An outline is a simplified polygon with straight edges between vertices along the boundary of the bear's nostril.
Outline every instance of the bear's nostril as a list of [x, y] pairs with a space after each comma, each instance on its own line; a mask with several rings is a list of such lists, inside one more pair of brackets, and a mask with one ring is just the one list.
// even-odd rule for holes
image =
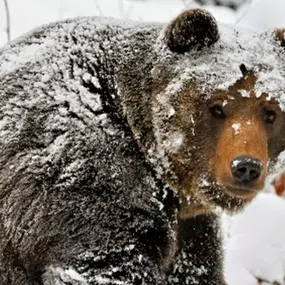
[[236, 175], [240, 177], [241, 177], [246, 174], [247, 170], [245, 167], [239, 167], [241, 168], [237, 168], [236, 171]]
[[254, 170], [250, 170], [250, 179], [253, 180], [258, 179], [260, 175], [260, 173], [258, 171]]
[[262, 171], [262, 164], [260, 160], [251, 158], [249, 157], [242, 156], [234, 159], [231, 163], [231, 169], [232, 175], [235, 181], [241, 184], [246, 185], [252, 184], [254, 182], [258, 180], [261, 175]]

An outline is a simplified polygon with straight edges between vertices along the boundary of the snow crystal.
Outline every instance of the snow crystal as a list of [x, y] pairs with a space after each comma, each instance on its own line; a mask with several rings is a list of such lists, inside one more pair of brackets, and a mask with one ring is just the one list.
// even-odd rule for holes
[[133, 250], [135, 247], [135, 245], [133, 244], [129, 244], [131, 245], [126, 246], [124, 250], [129, 251]]
[[97, 88], [100, 89], [101, 87], [101, 86], [97, 77], [92, 76], [91, 79], [92, 84]]
[[81, 285], [86, 285], [88, 284], [86, 279], [76, 271], [72, 268], [68, 268], [66, 269], [59, 267], [49, 267], [43, 275], [43, 277], [44, 285], [59, 285], [64, 284], [61, 282], [72, 284], [79, 284], [76, 282], [80, 282]]
[[285, 151], [284, 151], [280, 153], [278, 157], [278, 160], [282, 161], [280, 162], [285, 162]]
[[200, 276], [203, 274], [207, 273], [207, 269], [202, 265], [200, 268], [196, 268], [197, 275]]
[[249, 98], [250, 98], [250, 92], [246, 90], [242, 89], [243, 90], [238, 90], [242, 97]]
[[239, 134], [240, 133], [241, 125], [240, 123], [235, 123], [233, 124], [232, 125], [233, 130], [234, 128], [235, 135]]
[[182, 89], [183, 85], [182, 86], [183, 81], [183, 77], [179, 79], [174, 78], [172, 82], [171, 80], [171, 82], [167, 87], [165, 91], [165, 93], [170, 95], [179, 93]]
[[48, 82], [51, 78], [52, 77], [48, 74], [46, 74], [42, 76], [41, 81], [44, 83]]
[[166, 148], [171, 151], [176, 152], [174, 151], [178, 151], [181, 146], [183, 142], [183, 134], [182, 134], [178, 132], [176, 132], [168, 134], [168, 138], [165, 142]]
[[84, 73], [82, 77], [83, 80], [87, 82], [90, 81], [91, 81], [92, 77], [92, 75], [88, 73]]
[[96, 284], [106, 284], [123, 285], [132, 285], [129, 283], [118, 280], [116, 280], [104, 277], [99, 276], [95, 276], [94, 279], [94, 281], [99, 282]]
[[40, 61], [45, 57], [46, 57], [48, 53], [47, 52], [55, 45], [55, 41], [53, 39], [47, 38], [43, 43], [39, 44], [32, 43], [29, 45], [27, 45], [21, 49], [19, 53], [16, 53], [13, 49], [9, 50], [9, 46], [10, 45], [6, 46], [5, 53], [4, 57], [1, 58], [0, 63], [0, 73], [1, 77], [4, 74], [10, 73], [24, 66], [28, 63], [31, 62], [35, 62], [36, 60]]
[[164, 209], [165, 205], [160, 201], [155, 198], [151, 197], [150, 200], [158, 205], [158, 207], [160, 211]]
[[233, 167], [237, 167], [237, 165], [241, 162], [237, 159], [236, 158], [233, 162], [232, 160], [232, 165]]
[[202, 178], [199, 184], [199, 187], [208, 187], [212, 184], [210, 182], [203, 178], [203, 180]]
[[225, 107], [228, 103], [227, 99], [226, 101], [225, 99], [222, 104], [223, 107]]
[[162, 196], [163, 200], [166, 199], [166, 198], [168, 194], [168, 190], [164, 188], [163, 189], [163, 195]]
[[85, 282], [85, 279], [78, 273], [74, 270], [74, 269], [70, 268], [66, 270], [65, 269], [65, 274], [70, 276], [70, 278], [71, 278], [78, 281]]
[[159, 94], [157, 97], [158, 102], [163, 106], [164, 110], [164, 114], [166, 115], [168, 119], [174, 115], [175, 114], [175, 110], [171, 104], [169, 99], [170, 99], [168, 95], [172, 93], [168, 93], [166, 94]]

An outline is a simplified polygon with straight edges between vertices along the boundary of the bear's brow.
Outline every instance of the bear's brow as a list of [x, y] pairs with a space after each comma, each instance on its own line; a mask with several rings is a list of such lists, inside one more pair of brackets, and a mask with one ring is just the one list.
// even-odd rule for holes
[[213, 102], [217, 101], [221, 101], [228, 100], [231, 95], [227, 94], [217, 94], [213, 96], [212, 95], [212, 100]]

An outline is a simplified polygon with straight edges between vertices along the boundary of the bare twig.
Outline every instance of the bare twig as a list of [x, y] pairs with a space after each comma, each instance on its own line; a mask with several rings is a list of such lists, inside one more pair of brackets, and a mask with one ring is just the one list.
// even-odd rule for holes
[[192, 4], [193, 0], [181, 0], [183, 5], [184, 5], [185, 8], [189, 8], [190, 4]]
[[99, 16], [104, 16], [104, 15], [101, 8], [98, 0], [95, 0], [95, 2], [96, 8], [99, 14]]
[[6, 29], [7, 41], [9, 42], [11, 40], [11, 36], [10, 21], [10, 13], [9, 9], [8, 2], [7, 0], [3, 0], [4, 2], [6, 17]]
[[118, 0], [118, 7], [121, 19], [122, 18], [124, 18], [124, 7], [123, 0]]

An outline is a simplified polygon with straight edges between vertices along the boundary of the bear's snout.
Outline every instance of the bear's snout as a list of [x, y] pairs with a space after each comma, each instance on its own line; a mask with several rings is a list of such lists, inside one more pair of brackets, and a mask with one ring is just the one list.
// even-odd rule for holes
[[[268, 155], [268, 141], [267, 132], [261, 120], [257, 117], [250, 117], [250, 114], [240, 119], [236, 117], [230, 120], [224, 124], [222, 129], [219, 134], [217, 145], [217, 150], [213, 162], [213, 167], [217, 183], [224, 185], [227, 192], [233, 196], [237, 196], [242, 198], [251, 197], [259, 192], [263, 188], [267, 171]], [[240, 125], [238, 132], [232, 126], [236, 124]]]
[[233, 179], [242, 189], [251, 190], [251, 188], [254, 184], [260, 177], [262, 173], [263, 168], [262, 166], [262, 162], [258, 159], [257, 159], [250, 157], [244, 156], [240, 156], [231, 161], [231, 172]]

